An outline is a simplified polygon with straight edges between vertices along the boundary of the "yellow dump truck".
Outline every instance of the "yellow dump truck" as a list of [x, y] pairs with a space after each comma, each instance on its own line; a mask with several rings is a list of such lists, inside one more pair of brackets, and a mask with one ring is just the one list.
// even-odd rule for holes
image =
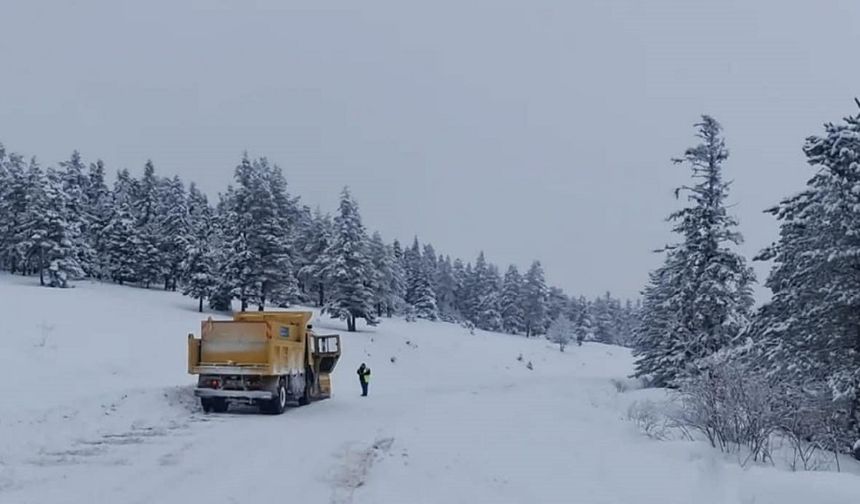
[[199, 397], [204, 411], [225, 412], [231, 402], [257, 404], [264, 413], [281, 414], [290, 401], [303, 405], [315, 400], [329, 397], [331, 392], [330, 376], [340, 356], [340, 335], [317, 335], [308, 324], [313, 313], [304, 311], [286, 312], [246, 312], [235, 314], [233, 320], [222, 321], [206, 320], [201, 324], [201, 337], [197, 338], [191, 333], [188, 337], [188, 373], [199, 375], [195, 395]]

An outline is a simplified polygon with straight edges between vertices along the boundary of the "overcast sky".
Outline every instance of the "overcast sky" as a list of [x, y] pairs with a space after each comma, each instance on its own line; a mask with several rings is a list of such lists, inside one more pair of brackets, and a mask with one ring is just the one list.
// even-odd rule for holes
[[[273, 1], [2, 1], [3, 26], [0, 30], [0, 140], [10, 149], [54, 165], [78, 148], [89, 162], [102, 157], [111, 171], [125, 167], [138, 174], [149, 157], [162, 175], [179, 174], [214, 195], [228, 184], [242, 151], [266, 156], [284, 169], [292, 192], [311, 205], [334, 211], [340, 187], [349, 185], [358, 199], [367, 227], [409, 242], [415, 233], [445, 253], [471, 259], [483, 248], [494, 263], [524, 267], [535, 257], [543, 261], [549, 280], [573, 293], [636, 295], [660, 259], [649, 251], [672, 239], [665, 217], [676, 205], [671, 189], [684, 182], [688, 172], [668, 161], [694, 142], [692, 124], [705, 112], [723, 123], [731, 155], [725, 171], [735, 182], [730, 200], [747, 240], [742, 250], [750, 256], [777, 236], [776, 222], [761, 210], [800, 189], [811, 172], [800, 151], [805, 136], [821, 132], [821, 124], [856, 112], [853, 96], [860, 95], [860, 1], [623, 0], [373, 2]], [[757, 266], [762, 281], [768, 267]]]

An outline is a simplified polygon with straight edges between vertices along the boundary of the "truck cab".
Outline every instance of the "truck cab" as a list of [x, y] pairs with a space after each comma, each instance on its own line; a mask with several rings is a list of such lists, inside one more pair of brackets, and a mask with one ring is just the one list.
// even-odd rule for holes
[[336, 334], [317, 334], [309, 323], [312, 317], [312, 311], [290, 311], [268, 312], [237, 312], [232, 320], [222, 321], [207, 320], [202, 322], [200, 339], [189, 333], [188, 340], [188, 373], [199, 375], [195, 395], [200, 398], [203, 411], [225, 412], [231, 403], [255, 404], [265, 413], [282, 414], [289, 402], [305, 405], [315, 400], [331, 397], [331, 375], [341, 355], [340, 336]]

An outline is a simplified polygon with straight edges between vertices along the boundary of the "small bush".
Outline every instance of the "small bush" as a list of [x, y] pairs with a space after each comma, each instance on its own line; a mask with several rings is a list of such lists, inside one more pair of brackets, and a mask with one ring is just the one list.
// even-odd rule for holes
[[671, 422], [660, 410], [655, 402], [648, 400], [634, 402], [628, 407], [627, 414], [627, 419], [635, 424], [641, 432], [650, 438], [658, 440], [667, 440], [672, 438], [671, 431]]

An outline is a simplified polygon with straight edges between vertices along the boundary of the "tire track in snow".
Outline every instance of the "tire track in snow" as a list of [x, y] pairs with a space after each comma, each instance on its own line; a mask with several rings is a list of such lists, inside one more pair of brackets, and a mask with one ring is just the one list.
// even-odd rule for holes
[[349, 444], [340, 456], [342, 461], [334, 478], [330, 504], [352, 504], [355, 490], [364, 485], [372, 467], [379, 458], [389, 453], [394, 442], [394, 437], [379, 438], [369, 446], [357, 449]]

